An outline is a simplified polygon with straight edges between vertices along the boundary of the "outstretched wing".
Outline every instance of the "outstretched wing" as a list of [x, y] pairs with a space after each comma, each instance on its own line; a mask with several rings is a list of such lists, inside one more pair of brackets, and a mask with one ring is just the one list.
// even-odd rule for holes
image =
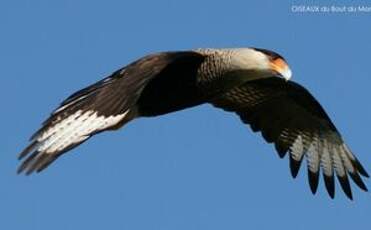
[[116, 129], [137, 116], [138, 109], [136, 103], [146, 85], [153, 79], [168, 73], [167, 68], [171, 68], [172, 71], [178, 69], [185, 69], [184, 65], [197, 62], [204, 58], [199, 54], [194, 52], [167, 52], [147, 56], [117, 71], [110, 76], [96, 83], [73, 94], [64, 101], [60, 105], [43, 124], [40, 130], [31, 137], [29, 146], [20, 153], [19, 159], [26, 157], [18, 169], [18, 172], [25, 172], [29, 174], [35, 171], [39, 172], [49, 165], [62, 154], [84, 142], [93, 135], [106, 130]]
[[305, 155], [307, 161], [309, 182], [311, 190], [314, 195], [318, 186], [320, 168], [322, 169], [325, 185], [330, 196], [333, 198], [335, 193], [334, 178], [335, 173], [345, 194], [352, 200], [352, 194], [350, 185], [348, 179], [348, 174], [360, 188], [366, 191], [368, 191], [359, 174], [368, 177], [368, 175], [360, 163], [343, 141], [341, 136], [322, 107], [310, 93], [304, 88], [298, 84], [290, 81], [289, 82], [277, 77], [260, 80], [252, 81], [231, 90], [210, 102], [215, 106], [222, 108], [227, 111], [232, 111], [237, 113], [243, 122], [249, 124], [254, 132], [260, 131], [265, 140], [269, 143], [273, 142], [280, 157], [283, 158], [288, 151], [290, 158], [290, 167], [293, 178], [297, 176], [302, 161]]

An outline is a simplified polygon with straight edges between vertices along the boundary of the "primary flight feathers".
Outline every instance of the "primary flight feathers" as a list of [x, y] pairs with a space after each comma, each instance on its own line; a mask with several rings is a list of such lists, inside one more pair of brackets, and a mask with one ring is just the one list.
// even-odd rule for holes
[[333, 198], [335, 193], [334, 175], [336, 175], [345, 194], [352, 200], [352, 194], [348, 176], [363, 190], [367, 189], [360, 176], [368, 177], [367, 173], [360, 163], [343, 141], [341, 136], [321, 106], [307, 90], [298, 84], [290, 81], [291, 71], [283, 57], [269, 50], [253, 48], [240, 48], [238, 49], [201, 49], [189, 51], [166, 52], [148, 55], [115, 72], [110, 76], [73, 94], [60, 105], [43, 124], [41, 128], [31, 138], [29, 146], [19, 154], [19, 159], [24, 159], [18, 170], [27, 174], [42, 171], [61, 155], [82, 143], [99, 132], [118, 129], [128, 122], [138, 117], [150, 117], [177, 111], [205, 103], [210, 103], [217, 107], [237, 114], [245, 124], [249, 124], [254, 132], [259, 131], [268, 143], [274, 143], [279, 156], [283, 157], [289, 152], [291, 175], [296, 178], [303, 158], [307, 161], [309, 182], [312, 193], [316, 193], [321, 170], [329, 196]]

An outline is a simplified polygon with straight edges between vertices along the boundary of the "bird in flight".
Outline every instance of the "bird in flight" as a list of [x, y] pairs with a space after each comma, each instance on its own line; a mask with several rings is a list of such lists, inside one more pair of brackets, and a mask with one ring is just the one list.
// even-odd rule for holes
[[226, 111], [236, 113], [244, 123], [249, 125], [254, 132], [260, 131], [264, 139], [269, 143], [273, 143], [278, 154], [282, 158], [288, 153], [292, 177], [296, 178], [303, 158], [307, 161], [309, 185], [314, 195], [317, 190], [321, 170], [325, 186], [331, 199], [335, 194], [335, 174], [347, 198], [352, 199], [352, 193], [348, 175], [361, 190], [368, 191], [360, 176], [368, 177], [367, 172], [344, 142], [340, 134], [324, 110], [314, 97], [302, 86], [290, 80], [291, 70], [283, 57], [270, 50], [255, 48], [236, 48], [232, 49], [199, 49], [186, 51], [163, 52], [147, 55], [118, 70], [109, 76], [71, 95], [57, 108], [30, 139], [30, 143], [18, 156], [23, 160], [17, 172], [29, 174], [42, 171], [61, 155], [84, 142], [94, 135], [107, 130], [115, 130], [138, 117], [152, 117], [178, 111], [205, 103], [209, 103]]

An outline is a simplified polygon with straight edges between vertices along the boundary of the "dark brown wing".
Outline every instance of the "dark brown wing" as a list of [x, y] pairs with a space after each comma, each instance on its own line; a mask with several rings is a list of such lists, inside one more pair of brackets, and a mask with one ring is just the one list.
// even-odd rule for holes
[[322, 169], [325, 185], [330, 196], [334, 198], [334, 170], [338, 178], [342, 188], [347, 196], [352, 200], [352, 194], [348, 179], [348, 174], [361, 189], [368, 191], [359, 174], [368, 177], [367, 173], [362, 166], [343, 141], [339, 133], [322, 107], [308, 91], [297, 83], [289, 82], [277, 77], [253, 81], [231, 90], [211, 102], [214, 106], [222, 108], [225, 110], [235, 112], [239, 115], [243, 122], [249, 124], [254, 132], [260, 131], [265, 140], [269, 143], [274, 143], [278, 154], [282, 159], [288, 151], [290, 156], [290, 167], [293, 178], [297, 176], [299, 168], [305, 155], [307, 161], [309, 182], [311, 190], [314, 194], [317, 190], [320, 168]]
[[[19, 159], [26, 158], [19, 167], [18, 172], [25, 172], [29, 174], [35, 171], [39, 172], [45, 168], [61, 155], [82, 143], [93, 135], [106, 130], [110, 130], [118, 128], [135, 117], [140, 113], [144, 112], [155, 115], [162, 112], [150, 111], [157, 108], [148, 108], [144, 105], [154, 101], [148, 100], [142, 100], [141, 107], [137, 106], [139, 100], [144, 90], [144, 95], [155, 97], [157, 95], [152, 92], [162, 92], [170, 89], [172, 84], [177, 81], [171, 80], [166, 84], [160, 85], [152, 82], [153, 79], [166, 79], [172, 77], [179, 80], [177, 75], [181, 76], [182, 83], [186, 82], [186, 75], [194, 73], [205, 57], [195, 52], [167, 52], [147, 56], [117, 71], [110, 76], [94, 84], [75, 93], [66, 99], [51, 115], [43, 124], [40, 130], [35, 133], [30, 139], [31, 143], [25, 150], [20, 153]], [[175, 110], [181, 108], [164, 108], [165, 111]], [[153, 89], [152, 85], [159, 87]], [[185, 101], [183, 107], [188, 105]], [[147, 89], [147, 85], [152, 86]], [[177, 94], [182, 97], [181, 93]]]

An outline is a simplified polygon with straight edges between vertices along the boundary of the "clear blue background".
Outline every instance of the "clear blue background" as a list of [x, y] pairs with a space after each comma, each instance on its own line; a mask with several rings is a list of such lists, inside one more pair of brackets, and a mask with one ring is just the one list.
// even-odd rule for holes
[[[205, 47], [235, 47], [252, 46], [273, 49], [286, 57], [294, 73], [293, 79], [307, 87], [326, 109], [348, 143], [367, 169], [371, 171], [370, 117], [371, 49], [371, 13], [345, 14], [327, 14], [293, 13], [290, 8], [294, 5], [333, 5], [330, 1], [318, 1], [314, 3], [300, 1], [174, 1], [109, 1], [75, 0], [53, 1], [44, 0], [12, 1], [2, 0], [0, 4], [0, 103], [1, 107], [0, 158], [0, 229], [182, 229], [186, 230], [199, 229], [366, 229], [370, 227], [371, 195], [354, 188], [355, 202], [348, 201], [338, 188], [335, 200], [329, 199], [322, 183], [316, 196], [311, 195], [307, 181], [306, 170], [302, 170], [297, 180], [290, 177], [287, 158], [280, 161], [272, 145], [265, 144], [260, 135], [254, 134], [233, 115], [206, 105], [157, 118], [136, 120], [119, 131], [98, 135], [60, 159], [43, 173], [29, 177], [16, 175], [17, 155], [27, 143], [27, 139], [60, 101], [75, 91], [100, 79], [126, 64], [150, 52]], [[364, 1], [337, 1], [336, 5], [371, 5]]]

